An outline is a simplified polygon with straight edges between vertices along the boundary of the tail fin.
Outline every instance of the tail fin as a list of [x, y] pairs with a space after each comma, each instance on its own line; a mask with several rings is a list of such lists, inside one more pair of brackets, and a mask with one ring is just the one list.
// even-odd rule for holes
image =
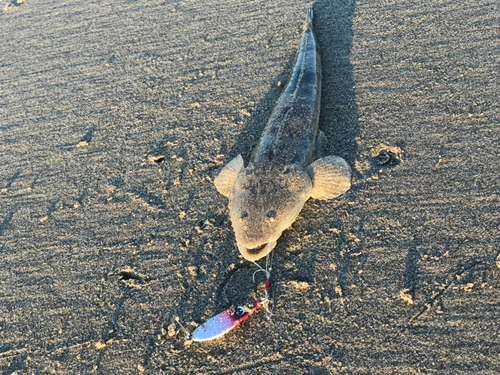
[[311, 6], [308, 11], [306, 22], [306, 29], [308, 30], [312, 30], [313, 14], [313, 6]]

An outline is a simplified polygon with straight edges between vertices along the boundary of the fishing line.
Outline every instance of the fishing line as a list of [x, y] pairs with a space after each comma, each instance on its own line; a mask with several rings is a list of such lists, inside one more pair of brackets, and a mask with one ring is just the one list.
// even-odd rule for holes
[[255, 282], [255, 273], [263, 271], [266, 276], [266, 278], [269, 278], [270, 274], [268, 274], [267, 268], [267, 264], [265, 269], [259, 265], [259, 264], [254, 261], [251, 261], [259, 268], [258, 270], [254, 272], [253, 277], [253, 282]]
[[269, 322], [272, 316], [272, 312], [273, 308], [269, 309], [269, 304], [271, 303], [272, 305], [272, 301], [269, 298], [268, 290], [270, 286], [270, 278], [272, 267], [272, 263], [274, 252], [274, 248], [273, 248], [270, 253], [267, 254], [266, 261], [266, 273], [265, 292], [265, 296], [266, 304], [265, 302], [266, 317]]
[[274, 247], [267, 255], [266, 260], [266, 264], [265, 269], [254, 261], [252, 261], [259, 269], [255, 271], [252, 277], [254, 284], [255, 282], [255, 274], [262, 271], [266, 275], [265, 288], [265, 296], [263, 300], [266, 312], [266, 317], [268, 321], [271, 319], [273, 308], [269, 309], [269, 304], [273, 304], [269, 297], [268, 289], [270, 288], [270, 279], [272, 267], [272, 263], [274, 252]]

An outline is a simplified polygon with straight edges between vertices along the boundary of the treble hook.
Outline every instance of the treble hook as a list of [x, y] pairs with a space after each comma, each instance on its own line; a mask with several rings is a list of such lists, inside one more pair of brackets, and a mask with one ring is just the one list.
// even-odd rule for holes
[[[174, 319], [180, 327], [179, 331], [178, 329], [174, 337], [175, 339], [181, 330], [185, 333], [186, 337], [186, 340], [190, 340], [191, 334], [180, 322], [180, 318], [177, 316], [175, 316]], [[191, 325], [195, 325], [194, 321], [193, 323], [192, 321], [189, 325], [188, 323], [188, 327]]]

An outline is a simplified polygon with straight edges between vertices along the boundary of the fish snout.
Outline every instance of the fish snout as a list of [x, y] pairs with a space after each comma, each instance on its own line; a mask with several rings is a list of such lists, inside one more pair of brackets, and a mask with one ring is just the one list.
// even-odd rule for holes
[[258, 228], [253, 228], [250, 230], [246, 229], [240, 230], [235, 230], [236, 240], [239, 244], [247, 248], [251, 248], [253, 249], [265, 244], [269, 241], [269, 237], [263, 233], [263, 231]]

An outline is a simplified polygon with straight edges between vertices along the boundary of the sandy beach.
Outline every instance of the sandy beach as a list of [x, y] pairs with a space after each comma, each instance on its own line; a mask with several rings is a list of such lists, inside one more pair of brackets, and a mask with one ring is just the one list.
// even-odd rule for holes
[[500, 79], [499, 3], [490, 1], [315, 1], [314, 29], [320, 49], [323, 79], [320, 127], [328, 138], [327, 153], [345, 157], [353, 171], [352, 187], [345, 195], [330, 201], [308, 200], [297, 221], [281, 237], [274, 252], [271, 292], [273, 318], [267, 322], [263, 308], [216, 342], [185, 344], [182, 334], [171, 336], [173, 319], [200, 324], [234, 304], [263, 294], [264, 277], [251, 262], [243, 260], [237, 249], [225, 198], [217, 192], [212, 182], [224, 164], [240, 153], [246, 164], [291, 73], [310, 2], [295, 0], [74, 1], [2, 0], [0, 10], [0, 374], [314, 374], [460, 374], [491, 375], [500, 373]]

